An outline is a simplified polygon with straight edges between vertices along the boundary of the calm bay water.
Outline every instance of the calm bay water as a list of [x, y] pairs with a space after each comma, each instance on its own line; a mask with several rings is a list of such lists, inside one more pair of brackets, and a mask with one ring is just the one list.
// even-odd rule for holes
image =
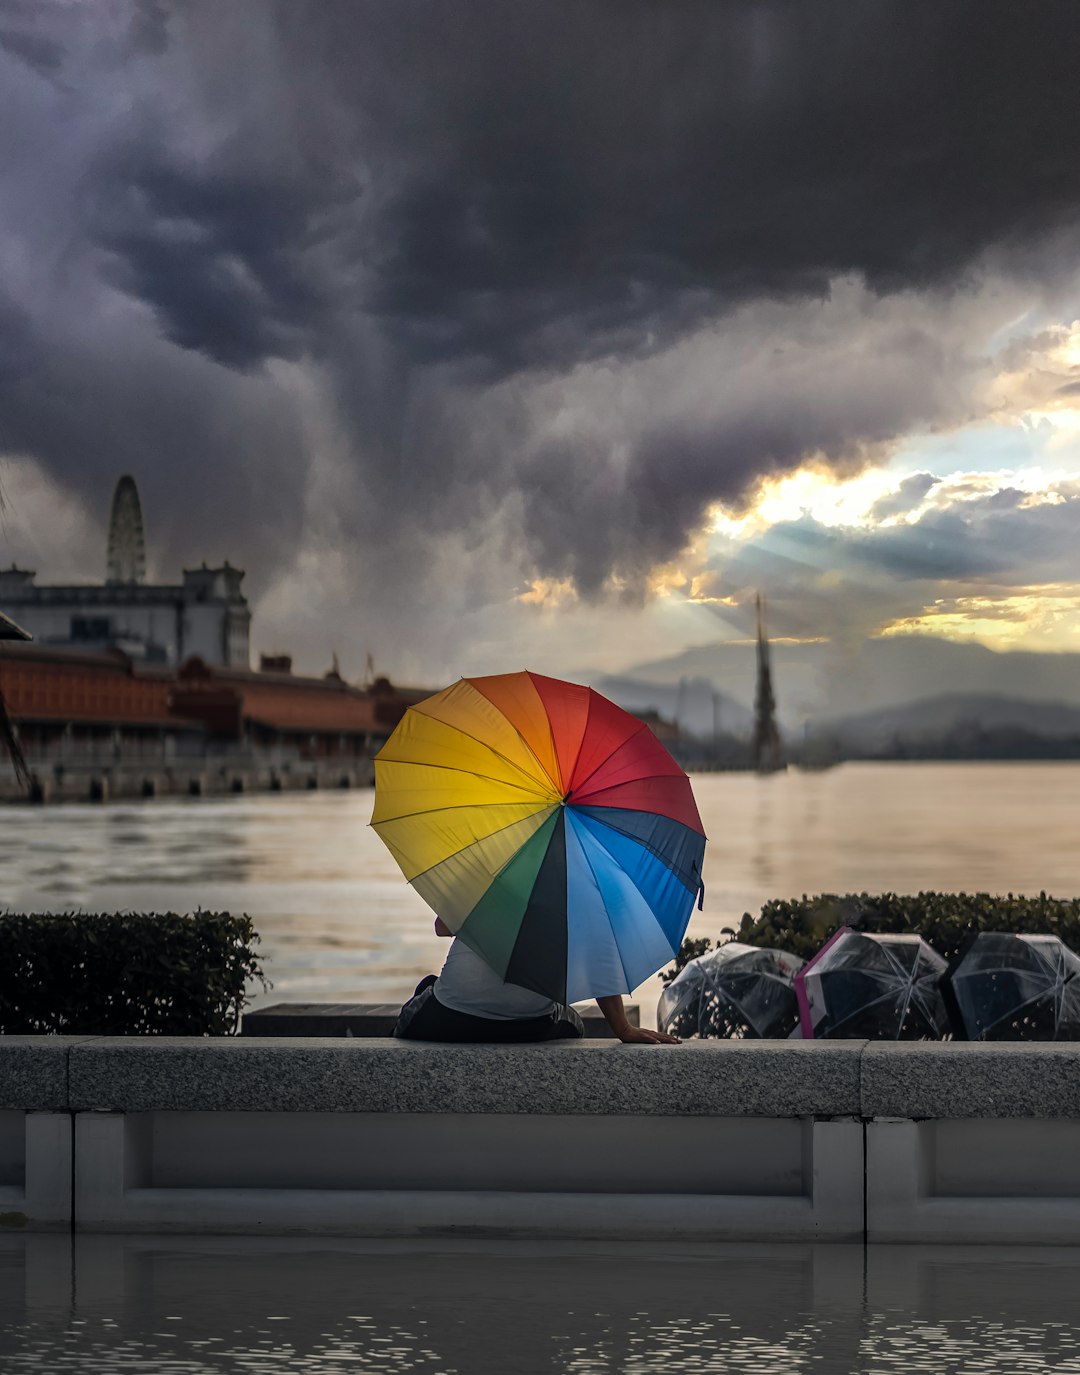
[[[200, 907], [250, 913], [262, 936], [264, 961], [275, 988], [253, 1001], [395, 1001], [407, 996], [421, 975], [438, 967], [445, 947], [431, 932], [431, 912], [404, 882], [388, 853], [368, 826], [373, 793], [357, 791], [152, 801], [103, 807], [7, 808], [2, 813], [5, 859], [1, 902], [12, 910], [191, 910]], [[762, 778], [739, 774], [699, 775], [693, 781], [707, 834], [705, 911], [694, 913], [690, 934], [715, 936], [768, 899], [824, 891], [956, 889], [1077, 895], [1080, 891], [1080, 764], [863, 764]], [[651, 1021], [660, 984], [656, 980], [638, 991], [644, 1020]]]

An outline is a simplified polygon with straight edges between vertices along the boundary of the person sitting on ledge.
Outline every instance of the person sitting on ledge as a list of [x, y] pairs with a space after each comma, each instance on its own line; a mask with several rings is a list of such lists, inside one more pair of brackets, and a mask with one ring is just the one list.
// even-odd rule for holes
[[[505, 982], [460, 939], [454, 938], [439, 976], [428, 975], [419, 983], [411, 999], [401, 1009], [394, 1033], [398, 1038], [446, 1042], [530, 1042], [583, 1037], [584, 1029], [580, 1015], [572, 1008], [519, 985]], [[678, 1037], [630, 1025], [621, 996], [614, 994], [596, 1000], [613, 1034], [625, 1043], [678, 1044]], [[434, 931], [441, 937], [452, 937], [452, 931], [437, 917]]]

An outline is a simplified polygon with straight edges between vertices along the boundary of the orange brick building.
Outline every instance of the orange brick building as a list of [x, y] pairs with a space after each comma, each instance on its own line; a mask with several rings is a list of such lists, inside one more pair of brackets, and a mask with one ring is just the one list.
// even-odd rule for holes
[[111, 751], [141, 757], [163, 753], [166, 737], [202, 735], [171, 712], [172, 672], [136, 664], [119, 650], [80, 653], [28, 644], [5, 646], [0, 666], [9, 715], [19, 728], [20, 741], [28, 759], [62, 753], [77, 757]]
[[121, 651], [82, 652], [21, 643], [4, 645], [0, 663], [5, 699], [29, 765], [36, 771], [93, 765], [148, 766], [155, 761], [248, 760], [253, 769], [293, 764], [337, 764], [362, 780], [373, 756], [411, 702], [427, 692], [400, 692], [384, 679], [367, 691], [347, 684], [335, 671], [319, 678], [291, 674], [288, 659], [273, 660], [274, 668], [258, 671], [212, 666], [195, 657], [177, 669], [132, 659]]
[[[368, 757], [387, 734], [377, 716], [375, 698], [348, 684], [334, 672], [321, 678], [303, 677], [279, 670], [244, 670], [208, 666], [198, 658], [190, 660], [179, 669], [172, 691], [171, 708], [175, 716], [200, 723], [212, 739], [244, 743], [257, 749], [292, 748], [304, 759]], [[405, 710], [402, 703], [396, 717]]]

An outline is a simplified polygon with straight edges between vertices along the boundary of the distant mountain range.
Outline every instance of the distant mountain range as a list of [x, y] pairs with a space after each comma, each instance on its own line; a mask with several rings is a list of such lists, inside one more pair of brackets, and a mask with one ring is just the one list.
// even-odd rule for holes
[[943, 694], [903, 706], [814, 721], [805, 734], [811, 739], [836, 741], [847, 752], [867, 753], [894, 752], [917, 753], [926, 748], [937, 749], [947, 745], [954, 752], [976, 753], [1010, 747], [1019, 751], [1026, 740], [1080, 741], [1080, 708], [1063, 703], [1041, 702], [984, 694]]
[[[957, 643], [934, 637], [899, 636], [867, 641], [851, 651], [829, 642], [776, 642], [771, 647], [774, 687], [780, 720], [786, 731], [817, 730], [817, 722], [907, 707], [941, 721], [953, 709], [941, 704], [948, 699], [982, 699], [985, 717], [1002, 723], [1003, 701], [1012, 702], [1010, 721], [1034, 730], [1036, 716], [1047, 724], [1037, 727], [1048, 734], [1066, 734], [1055, 725], [1069, 708], [1080, 708], [1080, 653], [996, 652], [974, 643]], [[618, 676], [588, 675], [584, 679], [632, 709], [654, 707], [672, 719], [682, 710], [679, 724], [698, 733], [712, 733], [713, 723], [712, 693], [718, 694], [721, 731], [746, 730], [754, 697], [756, 672], [755, 644], [743, 641], [700, 646], [673, 657], [636, 664]]]
[[[915, 637], [867, 642], [858, 652], [847, 654], [828, 644], [776, 643], [772, 648], [774, 687], [789, 759], [890, 758], [1080, 758], [1080, 654], [997, 653], [975, 645]], [[594, 678], [598, 689], [631, 711], [656, 710], [702, 743], [721, 742], [721, 757], [736, 757], [752, 733], [757, 651], [752, 643], [724, 643], [695, 649], [670, 659], [641, 664], [625, 674]]]

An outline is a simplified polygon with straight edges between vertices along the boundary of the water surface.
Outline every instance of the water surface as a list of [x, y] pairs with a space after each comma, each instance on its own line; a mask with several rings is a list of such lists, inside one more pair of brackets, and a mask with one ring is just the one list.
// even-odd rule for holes
[[[250, 913], [263, 937], [263, 955], [275, 989], [255, 1000], [398, 1001], [441, 960], [443, 947], [431, 932], [431, 913], [404, 882], [389, 854], [368, 826], [373, 794], [357, 791], [151, 801], [100, 807], [70, 805], [2, 810], [5, 850], [3, 901], [13, 909], [229, 910]], [[815, 773], [792, 772], [765, 778], [740, 774], [698, 775], [693, 782], [709, 840], [705, 863], [706, 907], [692, 919], [691, 934], [715, 936], [769, 899], [825, 891], [975, 890], [1080, 894], [1080, 764], [1012, 764], [861, 764]], [[659, 987], [655, 980], [638, 992], [646, 1020], [652, 1015]]]
[[606, 1247], [598, 1244], [426, 1242], [423, 1246], [327, 1239], [0, 1236], [0, 1367], [6, 1375], [77, 1372], [81, 1375], [204, 1375], [397, 1374], [455, 1375], [693, 1375], [719, 1371], [750, 1375], [1080, 1375], [1080, 1323], [1075, 1298], [1080, 1272], [1079, 1249], [731, 1245]]

